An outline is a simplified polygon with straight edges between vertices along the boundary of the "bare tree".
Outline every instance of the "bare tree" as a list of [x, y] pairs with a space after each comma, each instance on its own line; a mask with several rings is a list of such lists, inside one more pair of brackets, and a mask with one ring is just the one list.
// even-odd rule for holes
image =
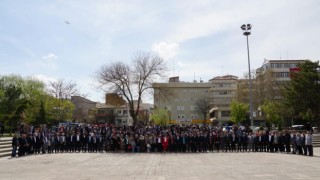
[[160, 105], [160, 101], [165, 102], [171, 102], [169, 101], [173, 98], [171, 97], [177, 97], [178, 95], [174, 90], [172, 87], [168, 86], [168, 84], [166, 83], [153, 83], [153, 87], [154, 91], [153, 93], [154, 97], [159, 103]]
[[211, 106], [208, 98], [201, 98], [196, 101], [196, 105], [198, 108], [198, 112], [203, 114], [204, 118], [204, 123], [206, 122], [206, 118], [208, 113], [209, 113], [210, 109]]
[[63, 80], [59, 80], [56, 82], [52, 81], [49, 83], [48, 92], [51, 95], [56, 98], [61, 99], [69, 99], [74, 95], [79, 95], [79, 91], [77, 87], [77, 83], [72, 81], [66, 82]]
[[142, 96], [146, 91], [152, 88], [152, 84], [156, 78], [164, 76], [165, 72], [167, 71], [167, 67], [163, 60], [158, 56], [149, 53], [143, 52], [141, 53], [137, 53], [134, 57], [131, 65], [126, 64], [120, 61], [108, 64], [101, 67], [96, 76], [98, 81], [102, 88], [106, 90], [107, 92], [116, 93], [124, 97], [129, 105], [129, 111], [130, 115], [133, 119], [135, 125], [137, 124], [139, 111], [141, 102]]

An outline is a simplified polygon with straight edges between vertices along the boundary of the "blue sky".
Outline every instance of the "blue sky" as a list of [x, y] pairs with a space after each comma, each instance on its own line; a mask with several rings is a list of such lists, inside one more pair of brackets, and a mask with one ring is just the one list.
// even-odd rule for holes
[[[46, 82], [61, 79], [77, 82], [83, 94], [88, 94], [88, 98], [95, 101], [103, 101], [104, 94], [95, 88], [94, 75], [101, 65], [114, 61], [130, 61], [134, 54], [140, 51], [148, 51], [157, 53], [164, 58], [169, 66], [168, 76], [180, 76], [181, 81], [193, 81], [194, 77], [206, 81], [216, 76], [231, 74], [242, 78], [248, 70], [246, 47], [246, 40], [242, 33], [240, 26], [245, 23], [253, 24], [252, 34], [249, 38], [250, 45], [251, 67], [255, 69], [262, 65], [264, 59], [304, 59], [319, 60], [320, 52], [320, 1], [314, 0], [244, 0], [240, 1], [228, 0], [221, 1], [215, 0], [122, 0], [79, 0], [75, 1], [67, 0], [1, 0], [0, 5], [0, 75], [16, 74], [36, 77]], [[153, 102], [150, 98], [144, 100]]]

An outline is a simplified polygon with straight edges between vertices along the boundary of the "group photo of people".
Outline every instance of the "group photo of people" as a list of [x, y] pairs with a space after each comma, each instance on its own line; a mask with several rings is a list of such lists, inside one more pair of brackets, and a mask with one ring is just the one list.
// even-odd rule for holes
[[197, 124], [185, 125], [147, 126], [141, 127], [129, 127], [125, 126], [117, 127], [111, 125], [101, 124], [97, 125], [87, 124], [77, 125], [63, 125], [56, 127], [49, 127], [43, 126], [37, 127], [26, 125], [21, 125], [12, 140], [12, 157], [17, 157], [35, 154], [74, 153], [152, 153], [198, 153], [221, 152], [229, 153], [232, 152], [257, 152], [286, 153], [313, 156], [313, 134], [309, 131], [278, 131], [260, 130], [254, 131], [248, 127], [235, 125], [229, 129], [225, 129], [219, 126], [215, 127], [207, 125]]

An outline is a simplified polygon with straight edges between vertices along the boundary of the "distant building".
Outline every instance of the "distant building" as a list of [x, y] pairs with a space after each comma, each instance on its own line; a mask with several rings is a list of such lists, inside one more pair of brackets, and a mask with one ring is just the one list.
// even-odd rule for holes
[[90, 122], [90, 110], [94, 109], [96, 106], [97, 102], [94, 102], [83, 97], [79, 96], [71, 96], [71, 101], [75, 106], [75, 108], [73, 114], [73, 120], [77, 122]]
[[[253, 111], [254, 125], [264, 125], [264, 116], [261, 110], [262, 105], [266, 100], [273, 101], [281, 100], [283, 98], [281, 90], [284, 86], [286, 84], [291, 80], [290, 76], [290, 72], [299, 70], [297, 67], [299, 63], [303, 63], [307, 60], [269, 60], [265, 59], [262, 66], [256, 69], [255, 74], [255, 78], [252, 79], [252, 99]], [[249, 79], [238, 79], [237, 96], [237, 100], [240, 102], [249, 104]]]
[[[201, 99], [209, 100], [209, 91], [212, 85], [211, 83], [204, 83], [203, 81], [197, 82], [196, 81], [192, 82], [185, 82], [179, 81], [179, 77], [171, 77], [168, 83], [153, 83], [154, 93], [154, 108], [160, 108], [167, 109], [171, 114], [170, 121], [178, 124], [183, 123], [201, 123], [205, 120], [201, 112], [200, 113], [197, 106], [197, 102]], [[162, 88], [166, 88], [166, 91], [163, 91]], [[165, 94], [169, 92], [170, 95]], [[205, 119], [209, 121], [208, 117]]]
[[128, 126], [132, 126], [133, 122], [128, 110], [128, 106], [127, 104], [120, 106], [114, 106], [107, 104], [102, 104], [102, 103], [97, 106], [96, 114], [95, 115], [96, 119], [96, 123], [105, 123], [112, 124], [118, 126], [126, 125]]
[[264, 99], [273, 100], [278, 100], [282, 99], [281, 91], [281, 87], [282, 87], [288, 82], [291, 80], [290, 75], [290, 71], [291, 69], [296, 70], [296, 67], [297, 69], [299, 63], [303, 63], [307, 60], [269, 60], [265, 59], [263, 65], [259, 68], [256, 71], [256, 76], [257, 94], [260, 99], [261, 99], [259, 103], [262, 103]]
[[[112, 93], [110, 94], [106, 94], [106, 101], [107, 102], [98, 104], [96, 108], [95, 119], [96, 117], [96, 123], [105, 123], [112, 124], [116, 126], [132, 126], [133, 124], [133, 120], [131, 116], [130, 115], [129, 108], [129, 104], [125, 102], [125, 100], [117, 94]], [[140, 109], [138, 114], [138, 120], [143, 123], [149, 123], [149, 121], [151, 110], [150, 110], [153, 106], [154, 105], [140, 102]], [[137, 102], [134, 102], [134, 106], [136, 107]]]
[[225, 122], [230, 121], [231, 108], [230, 106], [232, 101], [237, 99], [237, 91], [238, 77], [236, 76], [230, 75], [226, 75], [224, 76], [218, 76], [211, 79], [209, 81], [211, 85], [210, 92], [210, 103], [213, 105], [211, 106], [217, 108], [215, 117], [216, 117], [219, 122]]

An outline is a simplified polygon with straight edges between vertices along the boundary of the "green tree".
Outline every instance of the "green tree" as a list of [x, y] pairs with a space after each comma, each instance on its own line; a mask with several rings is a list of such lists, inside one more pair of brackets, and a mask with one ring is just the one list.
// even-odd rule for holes
[[[1, 81], [1, 88], [3, 92], [3, 96], [0, 100], [0, 115], [1, 121], [6, 123], [5, 124], [9, 127], [9, 129], [16, 127], [20, 121], [24, 118], [24, 112], [27, 107], [29, 103], [26, 99], [21, 96], [22, 92], [21, 88], [13, 84], [10, 84], [6, 86], [5, 87]], [[10, 129], [10, 134], [11, 132], [11, 130]]]
[[241, 103], [237, 101], [232, 101], [231, 104], [231, 121], [233, 121], [235, 123], [240, 123], [244, 121], [245, 121], [247, 114], [247, 113], [249, 110], [249, 105], [244, 103]]
[[[293, 113], [295, 118], [310, 120], [310, 123], [314, 123], [320, 126], [320, 70], [319, 61], [313, 62], [308, 60], [304, 63], [298, 65], [300, 71], [291, 74], [291, 80], [285, 88], [283, 92], [284, 96], [285, 106], [293, 109]], [[308, 114], [309, 118], [303, 118]]]
[[35, 119], [35, 122], [33, 122], [37, 125], [46, 124], [48, 124], [47, 118], [46, 116], [46, 112], [45, 107], [43, 99], [41, 102], [39, 111]]
[[45, 105], [45, 109], [47, 117], [48, 122], [51, 124], [52, 124], [64, 121], [72, 121], [73, 112], [75, 107], [73, 103], [70, 100], [58, 99], [51, 96], [47, 96]]
[[266, 100], [262, 106], [262, 111], [264, 112], [267, 126], [269, 129], [271, 126], [271, 124], [276, 124], [278, 126], [281, 121], [282, 117], [281, 112], [282, 107], [281, 109], [281, 105], [282, 106], [279, 102], [274, 101]]
[[[45, 84], [42, 82], [38, 80], [31, 78], [22, 78], [21, 76], [15, 75], [9, 75], [7, 76], [3, 76], [0, 78], [0, 82], [2, 91], [7, 87], [12, 86], [14, 86], [19, 89], [20, 93], [19, 98], [23, 101], [16, 101], [16, 103], [22, 102], [29, 102], [22, 105], [25, 106], [25, 107], [23, 111], [24, 116], [23, 120], [27, 123], [33, 122], [38, 113], [40, 106], [41, 102], [46, 94], [45, 89]], [[0, 95], [0, 99], [4, 99], [9, 97], [5, 97], [5, 94], [1, 94], [3, 95]]]
[[156, 108], [151, 116], [152, 121], [157, 125], [166, 125], [166, 124], [170, 123], [170, 112], [168, 110], [161, 108]]

